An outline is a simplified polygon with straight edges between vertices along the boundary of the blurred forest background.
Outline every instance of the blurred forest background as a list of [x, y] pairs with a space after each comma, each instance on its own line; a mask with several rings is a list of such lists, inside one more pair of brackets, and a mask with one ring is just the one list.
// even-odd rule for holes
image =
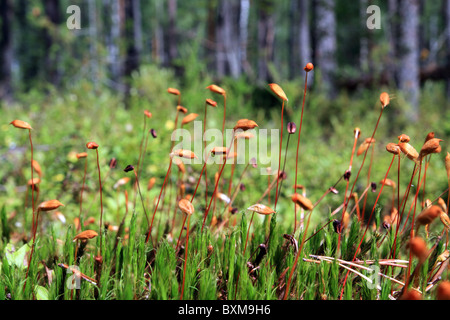
[[[410, 117], [417, 120], [421, 86], [427, 81], [442, 82], [442, 91], [449, 102], [450, 92], [450, 0], [382, 0], [378, 1], [362, 0], [355, 1], [337, 0], [188, 0], [0, 0], [1, 27], [0, 50], [0, 99], [3, 104], [13, 101], [30, 90], [64, 89], [81, 79], [90, 81], [98, 88], [108, 88], [120, 94], [126, 104], [130, 93], [130, 77], [143, 66], [149, 64], [171, 69], [182, 84], [189, 81], [189, 73], [199, 77], [208, 76], [219, 82], [225, 77], [242, 80], [255, 86], [254, 90], [270, 82], [281, 82], [303, 77], [303, 65], [312, 61], [317, 68], [311, 86], [332, 98], [342, 90], [353, 92], [362, 88], [377, 89], [383, 86], [399, 88], [411, 110]], [[68, 30], [67, 21], [72, 14], [66, 10], [71, 5], [79, 6], [81, 14], [81, 30]], [[366, 22], [371, 15], [366, 9], [372, 4], [380, 7], [381, 29], [367, 29]]]

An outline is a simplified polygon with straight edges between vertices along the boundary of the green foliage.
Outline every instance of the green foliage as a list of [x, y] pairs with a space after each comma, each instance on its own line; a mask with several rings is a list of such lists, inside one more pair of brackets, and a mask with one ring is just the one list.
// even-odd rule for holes
[[[180, 299], [185, 251], [176, 249], [180, 227], [181, 214], [174, 210], [173, 191], [177, 181], [174, 173], [171, 178], [172, 192], [167, 193], [156, 213], [152, 241], [144, 243], [148, 225], [134, 187], [134, 176], [122, 172], [127, 164], [137, 165], [143, 127], [143, 110], [148, 109], [154, 115], [146, 124], [158, 132], [158, 138], [150, 138], [140, 177], [144, 203], [149, 214], [162, 185], [169, 159], [170, 135], [174, 125], [176, 98], [166, 92], [168, 87], [178, 87], [182, 93], [182, 103], [192, 112], [202, 114], [205, 98], [214, 98], [220, 105], [212, 111], [209, 126], [221, 125], [223, 100], [204, 88], [213, 81], [194, 75], [203, 71], [201, 62], [195, 62], [189, 58], [189, 81], [185, 82], [170, 71], [151, 65], [144, 66], [133, 75], [129, 107], [125, 108], [120, 95], [106, 88], [96, 88], [87, 81], [74, 82], [67, 92], [33, 90], [21, 97], [17, 107], [2, 110], [4, 119], [24, 119], [33, 125], [32, 137], [36, 145], [34, 156], [43, 169], [44, 175], [39, 186], [41, 200], [58, 199], [66, 206], [60, 209], [67, 222], [55, 219], [52, 212], [41, 215], [38, 229], [36, 247], [25, 290], [25, 257], [31, 246], [22, 235], [29, 236], [32, 222], [30, 195], [24, 186], [29, 178], [29, 138], [6, 123], [0, 126], [0, 145], [3, 164], [0, 168], [1, 186], [0, 299], [92, 299], [107, 300], [156, 299], [161, 300]], [[275, 213], [269, 218], [255, 214], [249, 231], [250, 214], [243, 210], [258, 200], [267, 187], [267, 177], [250, 168], [244, 177], [245, 190], [240, 191], [234, 204], [239, 213], [220, 216], [225, 206], [219, 201], [216, 209], [217, 226], [210, 227], [211, 213], [204, 232], [200, 232], [203, 209], [202, 184], [193, 203], [196, 209], [190, 231], [184, 299], [280, 299], [295, 258], [294, 247], [286, 237], [293, 229], [293, 208], [290, 196], [297, 138], [294, 134], [289, 147], [286, 167], [288, 176]], [[329, 186], [333, 185], [347, 168], [353, 141], [353, 128], [359, 125], [365, 137], [370, 135], [379, 110], [378, 92], [364, 91], [352, 96], [343, 92], [332, 102], [320, 94], [308, 95], [300, 149], [298, 180], [305, 185], [308, 199], [317, 200]], [[331, 222], [306, 242], [293, 277], [289, 299], [340, 299], [346, 272], [333, 257], [351, 261], [356, 253], [359, 260], [374, 260], [376, 264], [389, 257], [395, 237], [394, 227], [387, 232], [380, 228], [381, 217], [390, 210], [391, 194], [384, 189], [374, 212], [375, 232], [370, 227], [362, 240], [366, 225], [352, 213], [351, 222], [341, 235], [340, 253], [338, 249], [339, 238]], [[79, 260], [75, 262], [74, 219], [79, 215], [79, 198], [85, 162], [77, 159], [74, 154], [85, 151], [85, 143], [92, 140], [98, 143], [103, 182], [104, 220], [109, 228], [100, 236], [87, 242]], [[392, 101], [380, 123], [370, 181], [379, 181], [384, 178], [391, 156], [384, 151], [385, 144], [396, 140], [397, 135], [407, 132], [418, 150], [427, 130], [438, 119], [448, 119], [448, 111], [443, 116], [432, 104], [440, 104], [440, 88], [427, 85], [424, 96], [431, 99], [422, 105], [423, 123], [414, 125], [403, 122], [404, 111], [401, 100]], [[254, 119], [262, 129], [279, 128], [279, 101], [265, 88], [254, 88], [241, 78], [223, 80], [221, 84], [228, 93], [227, 124], [229, 128], [240, 118]], [[328, 194], [313, 211], [310, 230], [298, 229], [295, 240], [307, 239], [326, 223], [339, 218], [329, 214], [342, 203], [346, 183], [336, 185], [339, 194]], [[366, 280], [350, 271], [342, 299], [388, 299], [393, 286], [396, 290], [399, 285], [383, 277], [380, 291], [369, 287]], [[97, 230], [100, 209], [95, 154], [88, 152], [88, 166], [82, 214], [96, 223], [82, 228]], [[427, 172], [426, 197], [433, 198], [447, 187], [442, 154], [434, 155]], [[290, 100], [286, 110], [287, 119], [298, 123], [302, 94], [300, 80], [282, 84]], [[100, 282], [96, 285], [81, 279], [80, 289], [70, 291], [66, 281], [74, 274], [59, 265], [78, 266], [83, 274]], [[422, 290], [427, 284], [430, 269], [445, 247], [442, 240], [419, 273]], [[192, 194], [200, 167], [188, 165], [184, 180], [187, 194]], [[402, 191], [409, 181], [413, 163], [402, 157], [400, 184]], [[409, 256], [405, 247], [408, 237], [403, 235], [397, 238], [396, 256], [402, 259]], [[124, 233], [116, 240], [116, 228], [125, 214], [125, 191], [129, 193], [128, 214], [124, 222]], [[99, 280], [94, 262], [101, 236], [103, 261]], [[381, 267], [381, 273], [400, 279], [403, 275], [403, 269]], [[367, 161], [354, 191], [361, 193], [366, 186]], [[256, 264], [260, 244], [267, 244], [267, 251], [250, 274], [247, 262]], [[127, 175], [132, 181], [118, 189], [114, 188], [115, 181]], [[367, 218], [377, 195], [369, 191], [366, 210]], [[450, 132], [442, 123], [435, 135], [445, 140]], [[440, 234], [442, 226], [435, 222], [431, 227], [431, 235]], [[108, 163], [113, 156], [118, 160], [118, 168], [109, 170]], [[145, 187], [150, 177], [156, 177], [155, 187], [149, 191]], [[352, 183], [361, 158], [355, 156]], [[216, 168], [212, 166], [207, 175], [211, 181]], [[315, 259], [311, 255], [326, 257], [328, 261]], [[352, 266], [367, 277], [372, 274]], [[223, 173], [226, 181], [229, 175], [228, 166]], [[180, 242], [185, 248], [184, 232]], [[229, 217], [228, 224], [217, 228]], [[247, 250], [243, 254], [248, 231]], [[361, 249], [357, 254], [357, 247], [362, 239]], [[388, 177], [397, 179], [392, 171]], [[244, 168], [236, 166], [237, 173]], [[174, 216], [175, 228], [171, 229]]]

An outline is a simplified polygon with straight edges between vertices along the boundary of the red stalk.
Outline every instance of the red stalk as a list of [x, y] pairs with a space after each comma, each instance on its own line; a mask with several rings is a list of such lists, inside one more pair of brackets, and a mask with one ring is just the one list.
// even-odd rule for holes
[[[381, 184], [381, 187], [375, 202], [372, 209], [371, 213], [369, 217], [368, 222], [360, 242], [355, 252], [352, 262], [354, 262], [356, 258], [356, 256], [361, 246], [365, 236], [369, 227], [369, 223], [371, 220], [376, 207], [378, 201], [384, 186], [384, 184]], [[342, 287], [340, 298], [341, 301], [344, 293], [346, 281], [348, 277], [350, 271], [348, 270], [344, 279], [344, 281]], [[384, 180], [386, 180], [394, 160], [396, 155], [394, 154], [385, 176]], [[366, 151], [367, 152], [368, 148]]]
[[[305, 77], [305, 83], [303, 99], [302, 104], [301, 116], [299, 126], [298, 137], [296, 153], [296, 165], [295, 174], [294, 189], [294, 193], [296, 192], [296, 188], [298, 175], [298, 166], [299, 160], [298, 162], [299, 154], [299, 149], [301, 134], [303, 118], [305, 102], [307, 90], [307, 84], [308, 72], [306, 72]], [[297, 220], [297, 207], [294, 203], [295, 222], [294, 220], [294, 234], [296, 230]]]
[[[285, 102], [283, 98], [282, 104], [281, 117], [280, 141], [279, 152], [279, 156], [278, 171], [277, 173], [278, 177], [280, 175], [281, 161], [282, 146], [283, 132], [284, 131], [283, 122], [284, 106]], [[275, 199], [274, 210], [276, 210], [276, 208], [278, 200], [278, 189], [279, 179], [277, 179], [276, 191], [275, 195]]]
[[79, 224], [77, 230], [77, 231], [81, 230], [82, 221], [81, 220], [82, 213], [82, 209], [83, 193], [85, 185], [85, 181], [87, 170], [87, 156], [85, 159], [85, 166], [84, 171], [83, 182], [82, 187], [80, 193], [80, 205], [79, 220]]
[[158, 208], [162, 193], [166, 184], [170, 170], [172, 165], [173, 159], [171, 158], [170, 160], [168, 169], [162, 186], [160, 191], [157, 203], [155, 207], [151, 222], [150, 226], [146, 239], [146, 243], [148, 243], [148, 241], [151, 235], [152, 229], [153, 224], [156, 212]]
[[99, 158], [98, 147], [96, 150], [97, 160], [97, 164], [99, 181], [100, 201], [101, 208], [100, 223], [99, 233], [100, 241], [100, 245], [99, 256], [102, 257], [102, 241], [103, 235], [102, 237], [103, 231], [103, 210], [102, 191], [101, 173], [100, 171]]

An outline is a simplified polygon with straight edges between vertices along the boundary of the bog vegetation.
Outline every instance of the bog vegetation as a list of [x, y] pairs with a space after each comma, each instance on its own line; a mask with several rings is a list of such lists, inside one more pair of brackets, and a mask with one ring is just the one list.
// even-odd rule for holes
[[[170, 73], [149, 67], [133, 78], [131, 104], [127, 110], [109, 91], [97, 91], [86, 83], [75, 85], [67, 94], [29, 95], [27, 103], [3, 110], [1, 131], [2, 153], [0, 207], [1, 227], [0, 254], [0, 299], [76, 300], [81, 299], [120, 300], [143, 299], [277, 299], [328, 300], [446, 299], [450, 298], [448, 275], [448, 250], [450, 163], [446, 138], [450, 134], [443, 114], [425, 111], [418, 124], [409, 122], [404, 100], [384, 91], [360, 93], [359, 99], [350, 100], [344, 93], [330, 103], [319, 93], [307, 91], [308, 74], [317, 71], [311, 63], [304, 68], [305, 81], [267, 84], [267, 91], [273, 93], [279, 108], [265, 111], [250, 104], [247, 85], [226, 80], [218, 86], [206, 80], [185, 84], [182, 89]], [[181, 126], [188, 129], [194, 119], [203, 121], [206, 127], [242, 129], [240, 138], [252, 139], [249, 129], [280, 128], [279, 168], [269, 175], [259, 175], [258, 163], [251, 161], [245, 165], [225, 164], [233, 160], [232, 147], [224, 146], [211, 149], [211, 156], [223, 157], [223, 164], [186, 165], [179, 159], [200, 157], [190, 150], [172, 150], [171, 133]], [[429, 104], [439, 103], [436, 86], [423, 93], [424, 111]]]

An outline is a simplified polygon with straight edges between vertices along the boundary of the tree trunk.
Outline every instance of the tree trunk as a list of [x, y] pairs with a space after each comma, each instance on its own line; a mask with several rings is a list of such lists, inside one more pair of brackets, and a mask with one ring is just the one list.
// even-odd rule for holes
[[[447, 68], [449, 68], [450, 66], [450, 0], [444, 0], [444, 6], [445, 24], [446, 52], [446, 60]], [[446, 88], [447, 104], [450, 104], [450, 72], [448, 72], [447, 75], [446, 84]]]
[[270, 73], [269, 66], [273, 59], [275, 33], [274, 32], [274, 21], [273, 12], [275, 5], [272, 0], [262, 0], [258, 2], [258, 79], [263, 82], [272, 82], [273, 77]]
[[321, 75], [321, 86], [330, 98], [334, 97], [336, 94], [335, 81], [335, 74], [337, 66], [336, 57], [336, 19], [334, 10], [335, 8], [334, 0], [315, 0], [315, 14], [316, 48], [315, 47], [316, 64]]
[[299, 50], [302, 48], [299, 45], [299, 34], [301, 30], [299, 15], [299, 0], [290, 0], [288, 17], [289, 19], [289, 27], [288, 50], [288, 57], [289, 61], [288, 78], [292, 79], [300, 75], [300, 71], [299, 66], [301, 64], [300, 59], [300, 55]]
[[135, 22], [136, 18], [136, 7], [137, 7], [135, 2], [140, 0], [133, 0], [131, 1], [125, 1], [125, 35], [124, 33], [126, 44], [126, 52], [124, 72], [124, 77], [129, 77], [133, 71], [137, 70], [139, 66], [139, 48], [137, 47], [136, 36], [136, 26]]
[[[60, 57], [59, 58], [60, 50], [54, 47], [54, 40], [51, 34], [48, 29], [45, 30], [44, 43], [45, 51], [46, 55], [45, 60], [46, 80], [55, 85], [57, 85], [60, 81], [60, 75], [58, 69]], [[59, 0], [44, 0], [44, 11], [52, 25], [48, 28], [57, 28], [61, 21], [60, 3]]]
[[221, 39], [216, 43], [217, 65], [218, 76], [220, 77], [224, 75], [230, 75], [234, 78], [240, 77], [241, 72], [240, 47], [239, 43], [240, 38], [236, 36], [239, 32], [239, 1], [235, 0], [226, 0], [219, 3], [219, 15], [217, 23], [217, 39]]
[[168, 26], [168, 39], [167, 43], [168, 61], [169, 66], [174, 67], [174, 61], [178, 55], [177, 50], [177, 33], [176, 28], [177, 6], [177, 0], [168, 0], [168, 19], [169, 17]]
[[213, 0], [207, 2], [207, 7], [208, 5], [207, 11], [206, 36], [205, 51], [205, 55], [204, 59], [208, 67], [208, 69], [213, 70], [217, 67], [217, 63], [216, 44], [215, 46], [216, 40], [216, 24], [217, 20], [216, 7], [216, 2]]
[[225, 34], [225, 14], [226, 16], [225, 10], [227, 10], [227, 1], [220, 0], [218, 8], [219, 8], [217, 17], [216, 22], [216, 39], [219, 39], [215, 43], [216, 69], [218, 77], [223, 77], [226, 73], [226, 57], [224, 40]]
[[12, 17], [13, 12], [11, 0], [0, 0], [0, 16], [2, 24], [1, 25], [0, 53], [0, 100], [10, 100], [12, 95], [11, 74], [11, 69], [13, 57], [12, 39], [11, 35]]
[[387, 77], [391, 85], [397, 83], [398, 76], [396, 68], [398, 48], [399, 30], [398, 4], [398, 0], [388, 0], [388, 21], [389, 21], [387, 34], [389, 45], [388, 59], [386, 71]]
[[162, 17], [164, 17], [164, 9], [161, 1], [155, 1], [155, 18], [154, 29], [155, 35], [153, 38], [153, 48], [152, 52], [153, 60], [163, 65], [166, 65], [164, 42], [164, 34], [161, 22]]
[[140, 60], [139, 50], [137, 46], [136, 37], [136, 22], [135, 24], [136, 16], [136, 8], [138, 7], [135, 2], [140, 0], [133, 0], [131, 1], [125, 1], [125, 8], [124, 6], [125, 14], [125, 20], [124, 39], [126, 50], [124, 64], [124, 71], [125, 95], [124, 100], [126, 108], [129, 108], [130, 92], [130, 82], [132, 73], [139, 68]]
[[97, 30], [97, 11], [96, 4], [94, 0], [88, 0], [89, 18], [89, 41], [90, 63], [90, 67], [91, 79], [95, 87], [98, 83], [98, 66], [97, 43], [98, 39]]
[[369, 73], [369, 31], [366, 25], [367, 14], [366, 12], [368, 5], [368, 0], [360, 0], [360, 16], [361, 24], [360, 22], [361, 28], [360, 45], [359, 60], [360, 70], [364, 73]]
[[[312, 54], [311, 49], [312, 45], [310, 37], [310, 26], [309, 22], [310, 10], [310, 0], [300, 0], [299, 3], [300, 23], [299, 38], [299, 42], [298, 44], [299, 48], [300, 70], [303, 70], [307, 63], [312, 62]], [[309, 80], [308, 82], [308, 86], [312, 86], [314, 77], [314, 73], [312, 71], [308, 76]]]
[[240, 46], [239, 50], [240, 56], [240, 63], [244, 72], [248, 75], [252, 75], [253, 72], [251, 68], [247, 58], [248, 36], [249, 15], [250, 13], [250, 0], [240, 0], [240, 7], [239, 30], [240, 28], [239, 34]]
[[104, 0], [104, 7], [108, 8], [109, 15], [107, 16], [111, 17], [110, 22], [107, 29], [111, 30], [107, 36], [106, 45], [107, 48], [108, 64], [110, 75], [113, 85], [116, 89], [120, 89], [120, 76], [122, 72], [121, 69], [122, 63], [120, 59], [120, 53], [119, 46], [121, 30], [120, 3], [116, 0]]
[[404, 97], [411, 107], [411, 111], [408, 113], [410, 120], [415, 121], [418, 119], [419, 93], [420, 88], [419, 73], [419, 41], [418, 37], [419, 9], [419, 4], [418, 0], [401, 0], [400, 3], [399, 10], [401, 21], [400, 25], [399, 54], [400, 61], [398, 70], [399, 80], [399, 88], [402, 92]]

